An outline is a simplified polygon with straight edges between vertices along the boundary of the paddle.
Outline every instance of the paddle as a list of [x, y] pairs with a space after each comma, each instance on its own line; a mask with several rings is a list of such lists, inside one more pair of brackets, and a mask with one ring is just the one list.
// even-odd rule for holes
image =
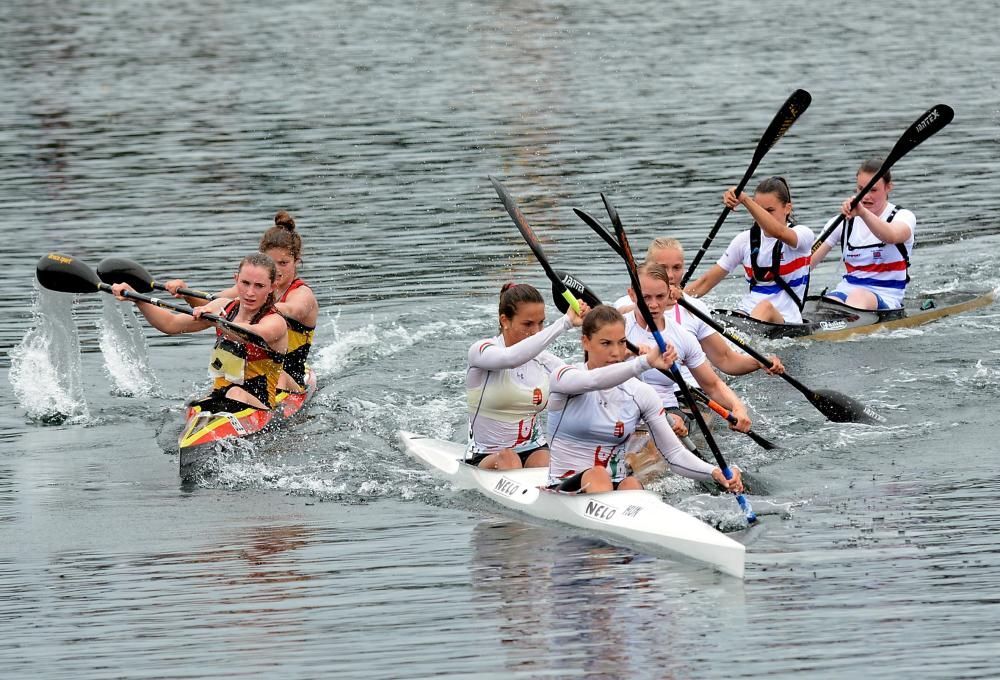
[[[555, 273], [560, 280], [561, 284], [570, 290], [576, 298], [582, 299], [592, 307], [603, 303], [581, 280], [557, 269]], [[726, 408], [713, 400], [699, 387], [692, 386], [691, 390], [695, 397], [733, 425], [739, 420]], [[772, 450], [782, 448], [750, 429], [745, 434], [766, 450]], [[563, 296], [556, 289], [556, 284], [553, 284], [554, 300], [557, 307], [564, 313], [567, 308]], [[639, 348], [627, 340], [627, 347], [634, 355], [639, 353]], [[671, 371], [659, 370], [665, 375], [673, 379]]]
[[[106, 283], [110, 284], [119, 283], [127, 283], [138, 292], [149, 292], [153, 289], [170, 292], [163, 284], [155, 281], [146, 269], [133, 260], [119, 257], [109, 257], [101, 261], [98, 265], [96, 271], [99, 278]], [[184, 296], [208, 300], [216, 299], [213, 294], [184, 287], [180, 287], [176, 291]]]
[[[953, 120], [954, 112], [952, 108], [944, 104], [939, 104], [924, 112], [902, 135], [883, 162], [878, 171], [874, 174], [866, 185], [855, 195], [851, 202], [851, 210], [855, 209], [864, 197], [895, 163], [910, 151], [945, 127]], [[840, 213], [831, 225], [824, 230], [811, 247], [814, 254], [831, 234], [845, 219], [844, 214]]]
[[[811, 96], [806, 90], [798, 89], [789, 97], [775, 115], [770, 124], [763, 134], [758, 143], [751, 162], [736, 189], [737, 196], [746, 186], [764, 156], [795, 122], [798, 118], [808, 107], [811, 101]], [[693, 259], [681, 282], [682, 289], [699, 265], [702, 258], [731, 210], [729, 207], [725, 207], [710, 231], [701, 248]]]
[[[36, 267], [36, 275], [40, 285], [50, 290], [69, 293], [85, 293], [102, 292], [112, 294], [111, 285], [106, 283], [88, 266], [76, 258], [56, 253], [50, 253], [41, 258]], [[198, 317], [223, 328], [246, 341], [269, 350], [269, 345], [261, 336], [214, 314], [206, 313]], [[178, 304], [154, 298], [132, 291], [123, 291], [123, 297], [143, 302], [191, 316], [193, 311]]]
[[[633, 289], [636, 294], [636, 306], [662, 352], [666, 352], [666, 344], [656, 325], [655, 319], [644, 300], [635, 262], [626, 234], [616, 211], [607, 198], [601, 194], [613, 224], [619, 247], [614, 249], [624, 260]], [[680, 388], [685, 400], [688, 404], [697, 423], [706, 439], [718, 465], [726, 479], [732, 479], [733, 475], [696, 404], [691, 391], [675, 362], [672, 368], [672, 379]], [[741, 493], [736, 495], [737, 500], [750, 524], [756, 522], [757, 518], [745, 496]]]
[[[490, 180], [519, 231], [535, 255], [553, 286], [554, 291], [561, 288], [558, 294], [579, 313], [579, 307], [576, 298], [551, 267], [537, 238], [513, 198], [499, 180], [491, 176]], [[691, 395], [687, 394], [687, 399], [699, 422], [699, 426], [712, 447], [715, 443]], [[738, 500], [746, 512], [748, 523], [756, 522], [756, 517], [745, 498], [740, 493]], [[722, 461], [719, 465], [729, 480], [732, 474]], [[682, 380], [678, 369], [675, 376], [669, 376], [676, 382]], [[717, 461], [721, 460], [721, 453], [714, 451]], [[632, 344], [630, 351], [639, 352]], [[661, 351], [665, 351], [665, 346], [661, 344]], [[599, 300], [592, 298], [599, 304]]]
[[560, 293], [577, 314], [581, 311], [578, 302], [567, 287], [563, 285], [549, 264], [541, 245], [523, 214], [512, 197], [502, 183], [493, 176], [488, 176], [506, 209], [524, 239], [554, 286], [559, 285], [563, 287]]
[[[777, 375], [801, 392], [812, 405], [832, 422], [857, 422], [869, 424], [886, 423], [886, 418], [873, 409], [844, 394], [831, 390], [811, 390], [786, 372]], [[682, 297], [676, 302], [729, 340], [766, 367], [771, 369], [773, 362], [755, 349], [741, 337], [723, 326]], [[610, 245], [616, 249], [615, 241], [602, 225], [588, 213], [574, 208], [575, 213]], [[613, 207], [608, 208], [613, 223], [619, 219]], [[606, 197], [602, 194], [606, 207], [611, 206]]]

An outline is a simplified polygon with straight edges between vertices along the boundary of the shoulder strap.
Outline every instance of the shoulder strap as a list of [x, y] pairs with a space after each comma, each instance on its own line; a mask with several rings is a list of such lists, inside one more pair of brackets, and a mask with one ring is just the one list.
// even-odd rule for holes
[[[762, 282], [768, 280], [772, 281], [782, 289], [792, 300], [800, 310], [804, 307], [804, 303], [787, 281], [780, 275], [781, 256], [784, 244], [780, 239], [775, 239], [775, 244], [772, 250], [772, 259], [770, 267], [766, 269], [758, 266], [757, 261], [761, 243], [761, 228], [755, 222], [750, 233], [751, 247], [750, 258], [751, 262], [752, 278], [750, 285], [751, 291]], [[795, 224], [789, 223], [790, 228]]]

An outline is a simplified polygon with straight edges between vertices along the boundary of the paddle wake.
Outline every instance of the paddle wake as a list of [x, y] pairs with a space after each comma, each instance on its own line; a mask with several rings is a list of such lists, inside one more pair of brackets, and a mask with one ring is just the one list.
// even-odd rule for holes
[[90, 419], [83, 393], [81, 363], [77, 330], [72, 317], [72, 296], [36, 288], [32, 309], [33, 325], [18, 345], [11, 350], [9, 378], [15, 397], [29, 419], [46, 424], [56, 424], [68, 421], [84, 421]]

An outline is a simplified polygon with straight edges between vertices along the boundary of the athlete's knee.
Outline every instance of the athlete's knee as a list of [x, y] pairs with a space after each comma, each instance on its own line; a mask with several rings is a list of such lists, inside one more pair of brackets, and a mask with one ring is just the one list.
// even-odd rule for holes
[[510, 469], [516, 469], [522, 467], [520, 456], [510, 448], [506, 448], [497, 453], [497, 463], [496, 468], [501, 470]]
[[587, 493], [599, 493], [613, 490], [613, 484], [610, 476], [605, 468], [601, 467], [593, 467], [586, 471], [581, 479], [581, 490]]
[[542, 448], [533, 452], [524, 462], [523, 467], [548, 467], [550, 459], [549, 456], [549, 450], [546, 448]]
[[644, 488], [641, 482], [634, 476], [630, 475], [621, 481], [618, 486], [618, 490], [641, 490]]

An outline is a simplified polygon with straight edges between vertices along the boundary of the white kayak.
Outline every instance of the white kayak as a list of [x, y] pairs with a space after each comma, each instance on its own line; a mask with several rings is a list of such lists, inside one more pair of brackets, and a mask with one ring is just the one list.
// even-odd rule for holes
[[744, 576], [745, 546], [698, 519], [663, 502], [657, 494], [646, 490], [623, 490], [592, 494], [565, 493], [546, 489], [548, 468], [527, 468], [503, 471], [481, 469], [463, 462], [464, 447], [460, 444], [400, 431], [398, 436], [405, 451], [424, 462], [461, 489], [475, 489], [504, 506], [541, 519], [555, 521], [604, 534], [613, 540], [648, 546], [668, 553], [708, 564], [721, 572], [740, 578]]

